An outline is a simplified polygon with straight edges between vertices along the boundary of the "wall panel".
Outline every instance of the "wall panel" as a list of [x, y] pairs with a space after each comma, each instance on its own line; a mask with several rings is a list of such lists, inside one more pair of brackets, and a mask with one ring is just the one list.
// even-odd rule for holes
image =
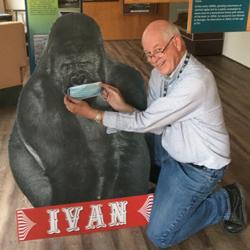
[[163, 18], [168, 20], [168, 4], [159, 4], [159, 6], [157, 14], [135, 14], [123, 15], [123, 0], [108, 2], [83, 2], [83, 12], [88, 15], [94, 18], [101, 28], [103, 35], [104, 40], [112, 40], [135, 39], [140, 39], [143, 31], [146, 26], [153, 20]]

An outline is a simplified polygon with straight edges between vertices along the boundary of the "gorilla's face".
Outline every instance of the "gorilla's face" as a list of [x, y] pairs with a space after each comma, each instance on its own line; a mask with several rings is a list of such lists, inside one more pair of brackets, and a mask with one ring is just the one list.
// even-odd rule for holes
[[105, 81], [105, 55], [101, 33], [99, 27], [92, 18], [89, 17], [82, 14], [71, 13], [71, 14], [64, 15], [57, 19], [51, 30], [46, 49], [47, 63], [46, 67], [49, 74], [53, 77], [53, 81], [62, 92], [62, 93], [66, 93], [67, 89], [72, 86], [100, 81]]
[[55, 57], [54, 64], [53, 69], [54, 67], [54, 72], [58, 83], [62, 88], [63, 93], [65, 93], [69, 87], [84, 84], [96, 82], [102, 80], [101, 72], [102, 58], [100, 55], [100, 51], [88, 49], [86, 50], [81, 49], [78, 51], [70, 51], [67, 48], [63, 53], [59, 53], [57, 57]]

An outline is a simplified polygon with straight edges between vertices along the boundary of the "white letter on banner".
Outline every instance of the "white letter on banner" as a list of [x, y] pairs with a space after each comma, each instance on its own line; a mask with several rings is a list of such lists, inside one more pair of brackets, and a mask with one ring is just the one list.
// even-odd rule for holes
[[126, 210], [126, 206], [128, 202], [127, 201], [124, 201], [120, 202], [108, 203], [111, 208], [111, 214], [110, 212], [111, 218], [111, 223], [110, 221], [109, 226], [116, 226], [123, 225], [127, 223], [126, 220], [126, 215], [127, 211]]
[[[88, 225], [84, 228], [89, 229], [93, 229], [102, 227], [106, 227], [106, 224], [104, 223], [103, 216], [101, 209], [102, 205], [100, 204], [96, 205], [91, 205], [91, 215], [89, 216], [89, 220]], [[96, 223], [96, 225], [93, 224]]]
[[65, 213], [67, 222], [68, 222], [69, 227], [66, 230], [67, 232], [78, 231], [81, 229], [78, 227], [77, 226], [79, 219], [79, 215], [81, 210], [82, 212], [83, 208], [82, 206], [80, 207], [76, 207], [64, 208], [61, 210]]
[[49, 215], [50, 230], [47, 231], [48, 234], [53, 234], [60, 233], [60, 230], [58, 228], [58, 219], [57, 214], [59, 213], [59, 209], [53, 209], [51, 210], [47, 210], [47, 212]]

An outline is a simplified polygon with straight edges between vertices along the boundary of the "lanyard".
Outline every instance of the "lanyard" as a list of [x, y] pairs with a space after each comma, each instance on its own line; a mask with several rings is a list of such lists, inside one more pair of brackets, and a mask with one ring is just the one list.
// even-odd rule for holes
[[[177, 79], [178, 79], [183, 71], [187, 65], [189, 61], [190, 57], [190, 55], [188, 52], [187, 54], [182, 65], [181, 69], [180, 69], [176, 78]], [[169, 81], [165, 80], [164, 83], [164, 87], [163, 94], [164, 98], [166, 96], [169, 84]]]
[[179, 78], [184, 69], [188, 63], [190, 58], [190, 54], [188, 52], [185, 58], [182, 66], [178, 74], [177, 79]]

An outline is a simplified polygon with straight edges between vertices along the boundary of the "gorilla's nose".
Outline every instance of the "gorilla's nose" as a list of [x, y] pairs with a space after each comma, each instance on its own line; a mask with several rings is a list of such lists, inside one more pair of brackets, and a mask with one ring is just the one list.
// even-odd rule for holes
[[74, 74], [73, 74], [69, 77], [70, 85], [73, 86], [79, 85], [87, 83], [87, 77], [86, 79], [85, 75], [81, 74], [76, 74], [78, 73]]

